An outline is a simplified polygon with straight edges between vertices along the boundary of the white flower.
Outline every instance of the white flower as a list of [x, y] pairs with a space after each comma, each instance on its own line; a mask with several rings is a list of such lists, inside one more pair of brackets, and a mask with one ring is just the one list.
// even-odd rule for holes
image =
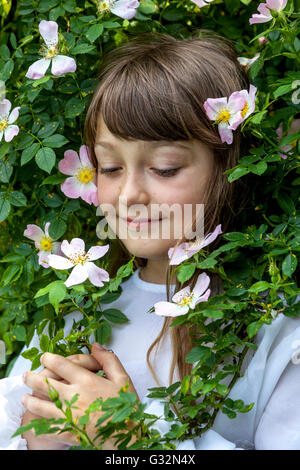
[[11, 102], [7, 99], [3, 99], [0, 103], [0, 143], [4, 134], [5, 142], [10, 142], [19, 132], [19, 126], [12, 124], [18, 119], [20, 107], [15, 107], [10, 114]]

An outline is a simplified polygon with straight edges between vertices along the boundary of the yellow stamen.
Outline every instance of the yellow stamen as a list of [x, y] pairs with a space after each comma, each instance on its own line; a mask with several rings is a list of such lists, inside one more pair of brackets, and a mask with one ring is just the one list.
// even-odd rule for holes
[[84, 251], [79, 251], [77, 252], [71, 256], [68, 257], [68, 258], [74, 265], [81, 264], [83, 265], [89, 258], [89, 255]]
[[241, 109], [241, 114], [243, 118], [244, 118], [244, 117], [248, 111], [249, 107], [249, 105], [247, 101], [246, 102], [242, 110]]
[[52, 249], [52, 239], [48, 237], [44, 237], [40, 242], [40, 247], [42, 250], [43, 251], [51, 251]]
[[230, 119], [231, 116], [229, 110], [225, 108], [222, 108], [219, 112], [216, 118], [216, 120], [219, 124], [219, 122], [227, 123]]
[[176, 302], [179, 306], [188, 306], [192, 301], [194, 297], [194, 294], [192, 293], [186, 295], [181, 298], [180, 299], [180, 300]]
[[0, 121], [0, 131], [4, 131], [8, 126], [8, 119], [2, 119], [4, 120]]
[[95, 169], [91, 169], [88, 167], [82, 167], [79, 171], [76, 176], [81, 183], [87, 184], [92, 180], [94, 179], [95, 171]]

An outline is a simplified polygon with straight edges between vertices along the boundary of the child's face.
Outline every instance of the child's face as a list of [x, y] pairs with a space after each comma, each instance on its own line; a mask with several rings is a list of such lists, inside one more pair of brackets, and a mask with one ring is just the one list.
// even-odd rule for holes
[[[181, 239], [187, 226], [191, 227], [190, 219], [183, 216], [187, 204], [192, 206], [195, 215], [196, 205], [204, 202], [205, 187], [213, 168], [213, 153], [207, 146], [197, 140], [168, 142], [164, 141], [126, 141], [116, 137], [109, 131], [101, 116], [99, 123], [95, 147], [95, 152], [98, 162], [97, 186], [99, 203], [105, 214], [110, 227], [123, 242], [130, 253], [142, 258], [151, 259], [163, 259], [168, 257], [168, 251], [170, 247], [174, 246], [176, 241]], [[174, 216], [174, 211], [169, 209], [175, 203], [182, 213], [183, 221]], [[103, 204], [109, 204], [115, 210], [115, 217], [106, 214]], [[126, 218], [137, 219], [152, 219], [138, 225], [127, 222]], [[156, 171], [168, 169], [179, 169], [169, 176], [163, 176]], [[162, 210], [158, 213], [153, 210], [161, 205]], [[103, 173], [104, 169], [115, 169], [115, 171]], [[180, 223], [180, 236], [178, 236], [178, 219]], [[161, 232], [163, 222], [166, 232]], [[182, 143], [186, 148], [175, 144]], [[176, 224], [177, 232], [173, 232]], [[160, 218], [165, 220], [156, 221]]]

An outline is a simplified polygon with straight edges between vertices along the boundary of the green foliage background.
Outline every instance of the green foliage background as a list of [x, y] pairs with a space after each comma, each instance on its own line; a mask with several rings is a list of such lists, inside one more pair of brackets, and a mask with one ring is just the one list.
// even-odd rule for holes
[[[299, 41], [299, 2], [290, 0], [284, 11], [287, 16], [268, 23], [250, 26], [249, 19], [257, 10], [258, 2], [247, 0], [217, 0], [200, 10], [192, 1], [141, 1], [135, 17], [128, 21], [109, 13], [99, 17], [95, 2], [84, 0], [22, 0], [12, 4], [6, 0], [0, 0], [1, 29], [0, 36], [0, 80], [5, 81], [7, 97], [14, 107], [20, 105], [20, 134], [9, 143], [0, 142], [0, 337], [5, 342], [7, 363], [0, 368], [0, 377], [6, 376], [25, 343], [27, 347], [37, 326], [41, 330], [50, 321], [50, 339], [43, 337], [43, 350], [56, 351], [55, 346], [62, 337], [63, 317], [75, 307], [65, 290], [61, 295], [61, 283], [54, 284], [52, 299], [48, 297], [47, 285], [58, 280], [53, 271], [39, 266], [35, 246], [22, 235], [28, 223], [43, 227], [47, 221], [51, 221], [50, 234], [56, 241], [80, 237], [91, 247], [99, 242], [95, 232], [96, 208], [79, 199], [69, 199], [60, 191], [60, 184], [66, 177], [58, 172], [58, 163], [69, 148], [78, 151], [83, 141], [83, 129], [86, 109], [97, 83], [96, 76], [103, 54], [136, 34], [147, 31], [165, 32], [179, 38], [186, 38], [198, 28], [213, 30], [234, 41], [239, 56], [252, 58], [257, 53], [261, 54], [249, 70], [251, 83], [258, 88], [256, 110], [243, 125], [243, 134], [252, 133], [257, 139], [258, 145], [241, 156], [239, 165], [226, 172], [231, 183], [249, 173], [256, 175], [257, 183], [251, 199], [248, 217], [256, 223], [248, 227], [246, 218], [243, 232], [223, 234], [223, 245], [207, 257], [198, 256], [178, 269], [179, 279], [184, 283], [191, 277], [196, 267], [219, 273], [224, 281], [225, 295], [222, 299], [211, 299], [206, 306], [198, 306], [203, 317], [190, 316], [191, 323], [210, 317], [214, 320], [206, 340], [220, 341], [214, 352], [199, 343], [189, 354], [187, 360], [207, 367], [216, 359], [218, 352], [235, 353], [235, 347], [244, 345], [251, 340], [263, 323], [270, 323], [279, 311], [287, 315], [300, 315], [299, 306], [294, 303], [299, 290], [296, 282], [300, 235], [299, 198], [299, 129], [292, 135], [285, 135], [293, 120], [299, 118], [300, 102]], [[41, 19], [58, 21], [61, 52], [76, 59], [77, 71], [61, 77], [52, 76], [49, 69], [43, 79], [31, 80], [25, 77], [28, 67], [37, 60], [42, 40], [37, 29]], [[98, 329], [98, 337], [104, 341], [109, 338], [113, 324], [126, 321], [120, 312], [108, 312], [104, 319], [89, 329], [88, 333]], [[236, 330], [223, 330], [224, 338], [211, 338], [213, 328], [221, 325], [225, 318], [228, 323], [234, 317]], [[107, 297], [107, 303], [119, 296], [118, 285], [132, 270], [130, 264], [117, 278]], [[193, 381], [194, 397], [200, 388], [204, 394], [212, 391], [216, 383], [203, 385], [200, 376]], [[258, 294], [269, 288], [269, 298], [259, 306], [265, 311], [261, 315], [252, 308], [258, 301]], [[286, 161], [279, 154], [279, 147], [294, 143]], [[185, 396], [191, 384], [189, 376], [182, 384], [181, 393]], [[77, 306], [89, 291], [75, 291]], [[284, 137], [279, 143], [276, 130], [282, 121]], [[278, 290], [283, 291], [288, 303], [285, 307], [277, 295]], [[217, 397], [226, 396], [227, 389], [218, 384]], [[34, 359], [34, 367], [39, 366], [39, 355], [34, 350], [30, 357]], [[263, 35], [269, 40], [261, 46], [257, 38]], [[75, 350], [71, 348], [57, 351], [67, 354]], [[91, 306], [86, 302], [87, 314]], [[185, 318], [173, 323], [186, 322]], [[168, 395], [162, 391], [160, 396]]]

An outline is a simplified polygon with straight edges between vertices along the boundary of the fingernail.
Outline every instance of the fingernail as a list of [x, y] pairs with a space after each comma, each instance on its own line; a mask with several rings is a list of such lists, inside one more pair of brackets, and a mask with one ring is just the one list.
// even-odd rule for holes
[[101, 345], [99, 343], [95, 342], [94, 345], [94, 347], [100, 350], [104, 350], [107, 348], [105, 348]]

